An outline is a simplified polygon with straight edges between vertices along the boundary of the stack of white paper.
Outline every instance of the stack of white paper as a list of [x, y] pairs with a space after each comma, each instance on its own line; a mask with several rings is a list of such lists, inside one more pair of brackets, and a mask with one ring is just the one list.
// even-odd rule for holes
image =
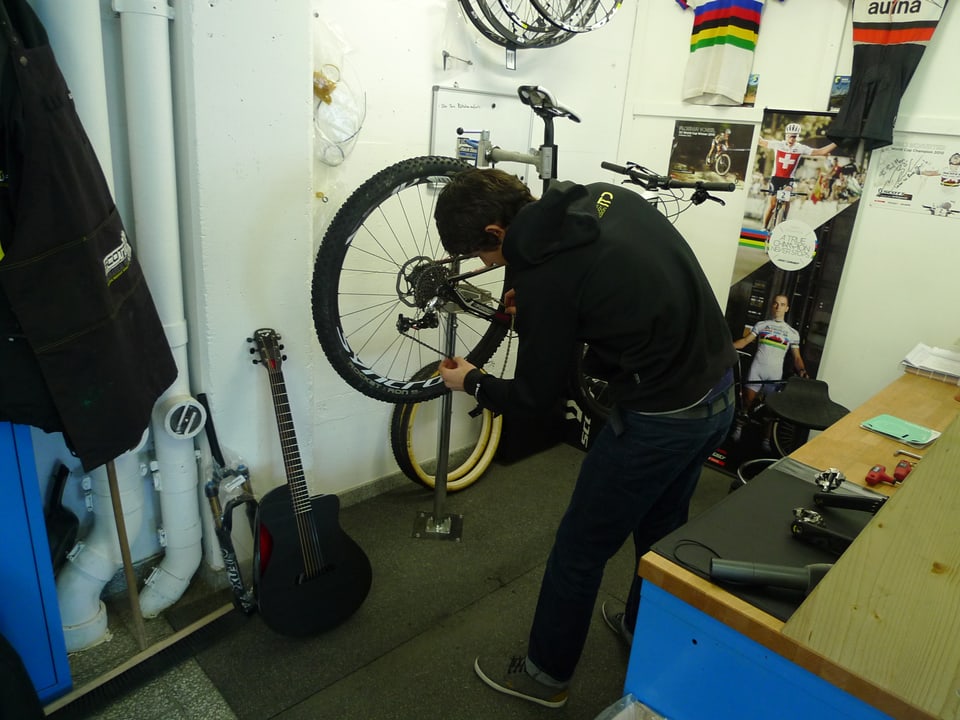
[[928, 346], [919, 342], [906, 356], [902, 363], [906, 369], [917, 374], [933, 377], [944, 380], [951, 379], [960, 385], [960, 354], [957, 350], [940, 348]]

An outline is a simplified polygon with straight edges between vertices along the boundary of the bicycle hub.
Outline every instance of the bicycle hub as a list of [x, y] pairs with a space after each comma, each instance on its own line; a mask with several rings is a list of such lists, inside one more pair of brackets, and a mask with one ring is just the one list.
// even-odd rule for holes
[[435, 298], [439, 296], [444, 296], [444, 291], [452, 274], [451, 270], [424, 256], [412, 257], [403, 265], [398, 273], [396, 287], [398, 298], [409, 307], [424, 308]]

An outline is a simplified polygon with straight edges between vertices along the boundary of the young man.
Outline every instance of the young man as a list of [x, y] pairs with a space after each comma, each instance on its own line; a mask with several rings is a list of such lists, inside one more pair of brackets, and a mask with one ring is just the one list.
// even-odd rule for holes
[[708, 153], [705, 160], [705, 167], [710, 170], [711, 165], [718, 154], [726, 151], [729, 147], [731, 133], [730, 129], [725, 129], [720, 133], [716, 134], [713, 139]]
[[[638, 560], [659, 539], [686, 522], [689, 504], [705, 459], [725, 437], [733, 416], [732, 367], [737, 358], [721, 310], [695, 255], [676, 229], [651, 205], [630, 189], [605, 183], [582, 185], [555, 183], [538, 202], [515, 176], [489, 169], [467, 171], [455, 177], [438, 198], [435, 218], [443, 245], [450, 254], [479, 256], [486, 265], [507, 265], [510, 286], [503, 303], [516, 316], [519, 339], [516, 371], [511, 381], [484, 374], [460, 357], [444, 360], [439, 370], [447, 387], [468, 392], [483, 406], [495, 410], [548, 408], [564, 392], [576, 344], [587, 342], [590, 374], [609, 379], [616, 402], [612, 415], [586, 456], [546, 566], [525, 657], [477, 657], [474, 668], [481, 679], [496, 690], [553, 708], [565, 704], [568, 686], [584, 645], [605, 564], [632, 533]], [[632, 638], [639, 600], [639, 580], [633, 572], [625, 613], [603, 607], [605, 621], [624, 639]]]
[[[785, 129], [784, 140], [769, 140], [763, 137], [759, 138], [758, 143], [762, 148], [768, 148], [774, 150], [774, 163], [773, 171], [770, 176], [768, 189], [770, 192], [768, 205], [764, 212], [763, 221], [763, 227], [767, 228], [772, 213], [776, 204], [776, 193], [787, 185], [792, 185], [796, 171], [803, 156], [827, 156], [836, 148], [836, 143], [830, 143], [822, 147], [815, 148], [798, 142], [798, 137], [802, 129], [800, 123], [789, 123]], [[789, 201], [783, 217], [786, 218], [789, 208]]]

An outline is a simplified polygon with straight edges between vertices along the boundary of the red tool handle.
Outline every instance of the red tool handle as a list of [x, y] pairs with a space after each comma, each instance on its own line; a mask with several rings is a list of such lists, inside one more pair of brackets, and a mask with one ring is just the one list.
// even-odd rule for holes
[[872, 486], [881, 483], [886, 483], [892, 485], [896, 485], [896, 480], [886, 473], [886, 468], [882, 465], [874, 465], [865, 477], [867, 484]]
[[905, 460], [900, 460], [894, 470], [894, 480], [901, 483], [909, 474], [913, 468], [913, 464]]

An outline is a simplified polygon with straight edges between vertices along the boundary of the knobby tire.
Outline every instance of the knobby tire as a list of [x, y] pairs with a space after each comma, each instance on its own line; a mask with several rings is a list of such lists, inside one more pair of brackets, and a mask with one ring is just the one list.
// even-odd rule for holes
[[[508, 327], [468, 315], [439, 310], [440, 327], [432, 330], [408, 330], [420, 343], [396, 329], [398, 316], [416, 317], [433, 292], [416, 286], [402, 298], [403, 272], [412, 262], [424, 271], [418, 277], [427, 285], [450, 267], [431, 262], [445, 257], [432, 217], [438, 192], [452, 176], [473, 166], [454, 158], [427, 156], [408, 159], [381, 170], [358, 187], [339, 209], [319, 245], [312, 278], [312, 312], [318, 340], [332, 367], [351, 387], [372, 398], [391, 403], [418, 402], [438, 397], [446, 390], [440, 378], [412, 379], [418, 369], [441, 360], [447, 324], [455, 317], [457, 324], [455, 352], [479, 368], [492, 356], [506, 334]], [[488, 273], [501, 276], [497, 285], [488, 289], [498, 301], [502, 296], [502, 273]]]

